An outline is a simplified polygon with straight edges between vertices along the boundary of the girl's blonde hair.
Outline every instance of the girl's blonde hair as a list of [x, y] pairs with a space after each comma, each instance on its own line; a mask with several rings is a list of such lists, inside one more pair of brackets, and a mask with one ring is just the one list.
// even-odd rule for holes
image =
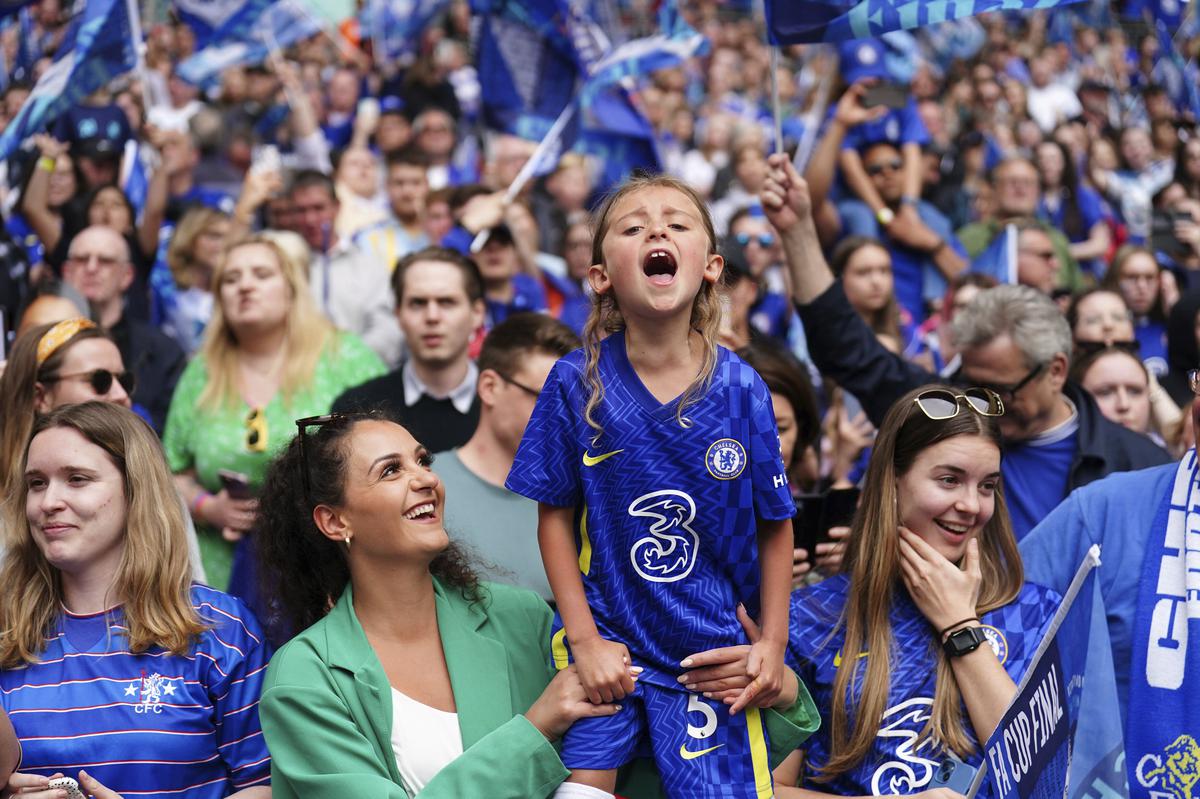
[[[1000, 432], [994, 420], [960, 406], [957, 416], [942, 420], [929, 419], [914, 401], [920, 393], [940, 386], [926, 386], [908, 393], [891, 406], [873, 446], [860, 506], [855, 516], [842, 568], [849, 576], [850, 588], [838, 627], [845, 629], [841, 661], [834, 680], [830, 727], [830, 760], [819, 766], [816, 781], [829, 781], [857, 766], [868, 755], [875, 741], [890, 691], [890, 659], [894, 642], [889, 618], [896, 592], [905, 590], [900, 576], [898, 482], [921, 452], [947, 439], [963, 435], [982, 437], [1000, 447]], [[982, 578], [976, 612], [978, 616], [1014, 601], [1024, 581], [1023, 568], [1000, 487], [996, 489], [994, 514], [978, 535]], [[918, 740], [932, 740], [966, 759], [976, 748], [964, 727], [960, 691], [945, 653], [936, 645], [936, 690], [930, 718]]]
[[[206, 629], [190, 599], [191, 572], [182, 506], [158, 439], [148, 425], [129, 410], [111, 403], [95, 401], [63, 406], [38, 419], [22, 451], [21, 475], [27, 467], [28, 445], [39, 433], [54, 428], [71, 428], [103, 450], [122, 474], [126, 507], [125, 543], [113, 584], [112, 601], [123, 606], [130, 651], [143, 652], [156, 645], [178, 655], [185, 655], [196, 637]], [[61, 611], [63, 599], [61, 574], [45, 559], [32, 534], [26, 512], [27, 483], [20, 479], [8, 499], [4, 513], [9, 548], [0, 571], [0, 582], [9, 594], [0, 607], [0, 668], [17, 668], [37, 661]]]
[[229, 221], [229, 215], [215, 209], [204, 207], [199, 207], [188, 211], [179, 222], [168, 248], [167, 261], [177, 286], [183, 289], [189, 289], [200, 285], [205, 268], [196, 262], [193, 255], [196, 241], [203, 232], [216, 224]]
[[[585, 420], [595, 431], [592, 445], [597, 445], [603, 433], [602, 420], [597, 418], [596, 412], [604, 398], [604, 387], [600, 380], [598, 366], [601, 341], [610, 334], [624, 329], [625, 324], [617, 299], [611, 290], [602, 294], [593, 293], [590, 312], [583, 331], [585, 357], [585, 378], [591, 390], [584, 411]], [[611, 223], [610, 216], [616, 205], [627, 196], [649, 188], [668, 188], [682, 193], [695, 205], [708, 239], [708, 256], [717, 251], [717, 238], [711, 216], [704, 201], [692, 187], [680, 180], [662, 174], [645, 174], [632, 177], [605, 198], [594, 217], [592, 263], [604, 266], [603, 241]], [[700, 333], [705, 347], [701, 371], [679, 398], [675, 419], [683, 426], [689, 425], [683, 414], [688, 406], [699, 399], [709, 386], [716, 364], [718, 332], [721, 320], [721, 305], [717, 283], [703, 281], [693, 304], [689, 326]]]
[[264, 234], [258, 234], [230, 243], [213, 274], [211, 290], [216, 300], [201, 350], [208, 372], [208, 380], [198, 399], [200, 408], [214, 409], [236, 404], [239, 398], [237, 386], [238, 342], [234, 332], [227, 322], [220, 293], [221, 282], [231, 253], [240, 248], [253, 245], [264, 247], [272, 252], [288, 285], [291, 304], [286, 318], [285, 355], [281, 388], [285, 403], [289, 403], [293, 394], [311, 383], [318, 359], [326, 345], [335, 340], [333, 326], [319, 311], [311, 296], [305, 270], [270, 237]]

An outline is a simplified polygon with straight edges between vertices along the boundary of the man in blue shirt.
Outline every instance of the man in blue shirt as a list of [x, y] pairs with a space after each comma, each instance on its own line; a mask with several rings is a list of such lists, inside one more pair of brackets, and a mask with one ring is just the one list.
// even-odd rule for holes
[[[1068, 323], [1050, 298], [1026, 286], [1002, 286], [981, 293], [956, 319], [952, 331], [963, 362], [958, 379], [965, 384], [992, 388], [1003, 398], [1006, 412], [999, 423], [1006, 442], [1002, 470], [1014, 532], [1020, 539], [1073, 489], [1116, 471], [1126, 471], [1168, 462], [1168, 454], [1148, 439], [1105, 419], [1089, 394], [1065, 379], [1073, 341]], [[806, 329], [813, 361], [820, 371], [860, 399], [871, 421], [878, 426], [893, 402], [909, 390], [940, 378], [886, 350], [848, 302], [821, 252], [804, 182], [790, 165], [774, 161], [764, 197], [786, 190], [790, 209], [766, 208], [768, 216], [779, 227], [792, 278], [793, 294]]]
[[[933, 206], [919, 199], [905, 195], [904, 161], [900, 149], [888, 142], [878, 142], [867, 147], [862, 154], [863, 168], [887, 210], [891, 212], [891, 221], [886, 223], [861, 200], [848, 200], [839, 205], [844, 233], [879, 239], [891, 254], [896, 298], [918, 325], [925, 320], [927, 303], [941, 299], [945, 294], [947, 280], [956, 276], [967, 267], [966, 251], [954, 234], [950, 222]], [[903, 212], [915, 209], [917, 220]]]

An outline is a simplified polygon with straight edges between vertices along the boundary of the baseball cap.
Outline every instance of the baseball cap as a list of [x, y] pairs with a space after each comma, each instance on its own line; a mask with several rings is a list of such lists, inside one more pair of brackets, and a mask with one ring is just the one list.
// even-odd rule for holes
[[839, 53], [840, 57], [839, 62], [842, 76], [849, 85], [869, 78], [890, 79], [891, 76], [886, 66], [884, 45], [879, 41], [874, 39], [861, 39], [842, 43]]

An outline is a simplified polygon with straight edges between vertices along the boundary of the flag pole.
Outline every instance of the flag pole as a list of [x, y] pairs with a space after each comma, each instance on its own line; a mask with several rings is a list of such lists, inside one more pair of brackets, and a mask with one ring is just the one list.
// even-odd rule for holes
[[772, 46], [770, 62], [770, 83], [772, 99], [774, 139], [774, 152], [778, 153], [783, 152], [782, 121], [782, 114], [778, 78], [778, 73], [780, 65], [780, 57], [779, 46]]
[[795, 154], [793, 162], [798, 172], [803, 174], [815, 145], [817, 133], [825, 114], [835, 71], [831, 68], [821, 80], [813, 99], [813, 103], [806, 117], [805, 128]]
[[[502, 202], [507, 207], [516, 197], [532, 177], [540, 162], [557, 142], [561, 139], [563, 131], [577, 110], [577, 103], [571, 102], [565, 107], [507, 189]], [[470, 252], [474, 254], [480, 251], [487, 242], [490, 235], [490, 229], [483, 229], [476, 234], [470, 246]]]
[[146, 48], [141, 22], [141, 14], [138, 0], [126, 0], [134, 46], [136, 62], [135, 72], [140, 82], [143, 105], [143, 114], [148, 114], [152, 106], [146, 74], [145, 58]]

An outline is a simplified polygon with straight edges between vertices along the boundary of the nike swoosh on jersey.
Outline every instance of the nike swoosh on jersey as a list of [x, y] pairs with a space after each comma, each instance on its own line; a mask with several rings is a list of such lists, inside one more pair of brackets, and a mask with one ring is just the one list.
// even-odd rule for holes
[[583, 462], [584, 466], [589, 467], [594, 466], [615, 455], [624, 451], [620, 449], [595, 456], [591, 456], [585, 449], [583, 456]]
[[679, 751], [680, 756], [685, 760], [692, 760], [709, 753], [724, 746], [724, 744], [720, 744], [712, 747], [697, 751], [692, 751], [687, 749], [685, 744], [681, 744]]
[[[838, 650], [835, 656], [833, 663], [834, 668], [840, 667], [842, 661], [841, 650]], [[867, 657], [869, 653], [865, 652], [860, 652], [856, 658], [861, 659]]]

